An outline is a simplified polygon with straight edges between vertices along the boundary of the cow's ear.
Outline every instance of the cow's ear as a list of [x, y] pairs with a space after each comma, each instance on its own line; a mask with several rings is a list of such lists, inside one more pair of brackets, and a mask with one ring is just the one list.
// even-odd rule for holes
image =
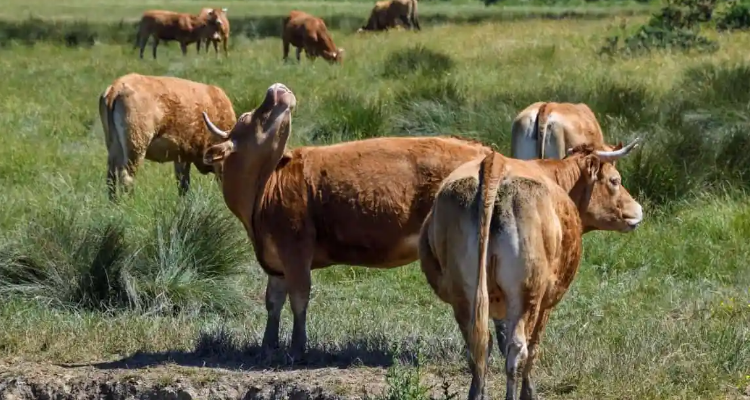
[[593, 155], [588, 155], [590, 156], [585, 157], [584, 162], [585, 167], [583, 172], [587, 175], [589, 182], [595, 182], [598, 176], [601, 166], [601, 160], [597, 156]]

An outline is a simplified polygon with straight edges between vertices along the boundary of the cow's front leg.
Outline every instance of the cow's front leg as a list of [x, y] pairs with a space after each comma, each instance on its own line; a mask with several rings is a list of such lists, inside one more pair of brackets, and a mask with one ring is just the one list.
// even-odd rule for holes
[[272, 350], [279, 347], [279, 329], [281, 312], [286, 301], [287, 291], [286, 282], [283, 276], [269, 276], [266, 289], [265, 299], [267, 314], [267, 319], [266, 326], [262, 343], [262, 348], [268, 356]]
[[178, 183], [178, 195], [183, 196], [188, 192], [190, 185], [190, 172], [191, 164], [188, 162], [182, 162], [174, 161], [174, 167], [175, 177]]

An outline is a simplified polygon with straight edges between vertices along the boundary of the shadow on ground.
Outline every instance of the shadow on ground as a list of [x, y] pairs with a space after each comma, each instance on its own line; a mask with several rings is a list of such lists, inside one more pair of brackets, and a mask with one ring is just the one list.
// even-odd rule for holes
[[190, 367], [222, 368], [232, 370], [274, 369], [279, 370], [308, 370], [326, 368], [339, 368], [343, 369], [354, 366], [379, 367], [387, 368], [397, 362], [403, 364], [416, 366], [422, 356], [432, 360], [456, 360], [463, 350], [462, 344], [449, 340], [426, 340], [418, 338], [406, 338], [398, 342], [388, 340], [383, 336], [370, 336], [328, 345], [317, 343], [309, 343], [305, 360], [292, 360], [288, 353], [288, 343], [284, 343], [270, 354], [266, 354], [257, 341], [245, 344], [238, 343], [236, 339], [224, 332], [201, 335], [193, 351], [171, 351], [154, 353], [138, 352], [119, 360], [109, 362], [78, 364], [58, 364], [70, 368], [85, 366], [92, 366], [99, 369], [126, 369], [151, 367], [169, 363]]

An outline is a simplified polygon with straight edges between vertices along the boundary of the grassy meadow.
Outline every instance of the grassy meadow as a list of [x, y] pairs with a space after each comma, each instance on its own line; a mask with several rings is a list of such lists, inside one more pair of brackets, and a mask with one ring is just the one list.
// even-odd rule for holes
[[[285, 359], [264, 360], [257, 351], [265, 324], [264, 277], [240, 223], [228, 212], [214, 178], [193, 171], [191, 193], [180, 200], [170, 164], [145, 163], [135, 178], [135, 195], [114, 206], [106, 199], [106, 154], [97, 108], [98, 95], [114, 78], [130, 72], [181, 77], [224, 87], [238, 114], [258, 106], [268, 85], [283, 81], [299, 100], [293, 119], [292, 145], [317, 145], [377, 136], [459, 134], [491, 143], [501, 152], [509, 153], [511, 121], [522, 108], [538, 100], [585, 102], [595, 111], [609, 143], [626, 142], [639, 135], [646, 140], [641, 148], [617, 164], [625, 185], [644, 206], [645, 222], [631, 234], [596, 232], [585, 235], [583, 264], [573, 286], [551, 318], [535, 370], [541, 396], [550, 399], [740, 399], [750, 395], [750, 204], [745, 190], [750, 186], [750, 83], [749, 34], [705, 32], [722, 46], [711, 54], [659, 52], [635, 58], [597, 56], [606, 36], [644, 23], [646, 16], [619, 17], [617, 6], [571, 4], [570, 8], [613, 8], [608, 17], [567, 19], [505, 18], [514, 8], [544, 10], [544, 5], [483, 6], [481, 2], [422, 2], [423, 31], [353, 35], [371, 7], [369, 2], [228, 2], [231, 22], [252, 15], [256, 5], [274, 19], [296, 6], [324, 14], [345, 10], [358, 18], [350, 30], [342, 23], [331, 29], [335, 43], [346, 50], [343, 66], [332, 66], [322, 60], [282, 63], [281, 39], [237, 33], [232, 37], [229, 58], [190, 51], [184, 58], [175, 42], [159, 47], [158, 59], [140, 59], [130, 40], [135, 31], [117, 22], [154, 7], [197, 11], [202, 4], [187, 1], [163, 2], [76, 1], [64, 6], [45, 0], [15, 1], [0, 12], [5, 40], [0, 48], [0, 123], [5, 129], [0, 161], [0, 358], [57, 363], [128, 359], [138, 353], [153, 361], [197, 357], [212, 365], [238, 368], [285, 367]], [[417, 353], [423, 368], [462, 377], [468, 375], [461, 338], [448, 306], [434, 297], [416, 263], [385, 272], [340, 265], [315, 272], [308, 321], [311, 365], [391, 367], [394, 358], [413, 366]], [[17, 21], [32, 13], [42, 19], [58, 17], [97, 23], [93, 45], [63, 45], [64, 40], [19, 37]], [[432, 24], [428, 16], [463, 12], [494, 14], [497, 20]], [[504, 388], [504, 366], [493, 351], [492, 386]], [[288, 305], [281, 324], [285, 339], [292, 329]], [[121, 36], [99, 35], [110, 28], [124, 32]]]

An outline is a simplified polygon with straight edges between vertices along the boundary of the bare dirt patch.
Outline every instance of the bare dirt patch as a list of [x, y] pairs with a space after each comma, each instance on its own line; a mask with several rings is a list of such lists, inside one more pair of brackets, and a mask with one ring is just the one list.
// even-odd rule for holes
[[[187, 366], [170, 363], [138, 368], [101, 368], [109, 363], [78, 365], [45, 363], [17, 359], [0, 360], [0, 400], [23, 400], [32, 399], [53, 400], [94, 399], [129, 400], [133, 399], [166, 400], [214, 399], [269, 400], [283, 399], [288, 400], [306, 399], [325, 400], [363, 399], [365, 390], [371, 395], [381, 393], [385, 388], [386, 368], [354, 367], [343, 369], [333, 367], [293, 370], [255, 370], [239, 371], [220, 368]], [[428, 373], [423, 376], [423, 383], [434, 383], [436, 395], [440, 388], [441, 379]]]
[[321, 368], [313, 370], [279, 371], [270, 370], [250, 371], [234, 371], [218, 368], [187, 367], [174, 364], [167, 364], [138, 369], [120, 368], [103, 370], [94, 364], [82, 365], [47, 364], [19, 360], [0, 360], [0, 399], [14, 400], [39, 399], [71, 399], [100, 398], [118, 400], [123, 399], [247, 399], [306, 399], [333, 400], [361, 398], [362, 389], [366, 388], [370, 393], [381, 391], [384, 384], [384, 370], [376, 368], [355, 368], [343, 370], [336, 368]]

